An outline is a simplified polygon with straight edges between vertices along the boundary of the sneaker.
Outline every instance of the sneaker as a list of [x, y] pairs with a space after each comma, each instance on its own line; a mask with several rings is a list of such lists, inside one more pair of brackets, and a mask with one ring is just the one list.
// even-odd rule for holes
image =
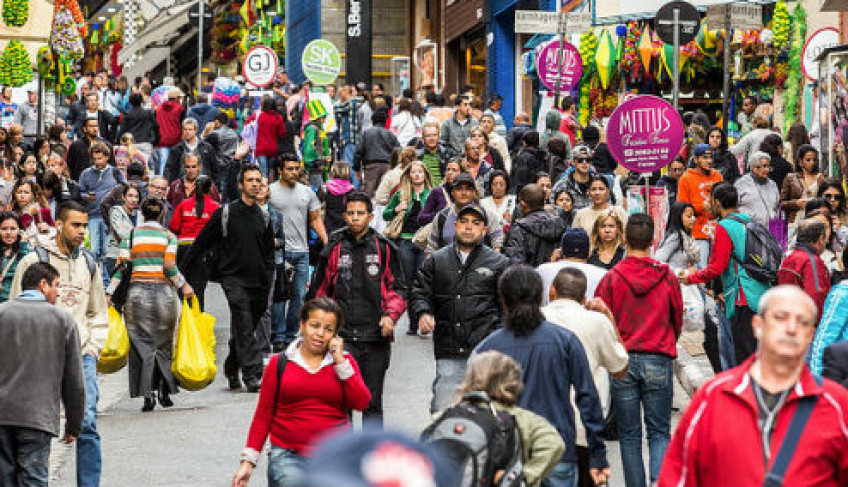
[[154, 410], [156, 402], [153, 393], [144, 396], [144, 404], [141, 410], [143, 412], [149, 412]]
[[229, 390], [236, 390], [241, 389], [242, 385], [241, 381], [237, 375], [233, 376], [227, 376]]

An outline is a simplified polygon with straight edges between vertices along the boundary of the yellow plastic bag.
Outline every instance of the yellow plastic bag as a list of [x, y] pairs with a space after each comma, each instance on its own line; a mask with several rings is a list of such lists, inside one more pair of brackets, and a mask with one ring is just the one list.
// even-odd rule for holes
[[109, 325], [107, 339], [104, 347], [101, 352], [97, 365], [98, 372], [106, 374], [114, 373], [120, 370], [127, 364], [130, 346], [128, 334], [122, 315], [111, 305], [108, 310], [108, 317]]
[[214, 380], [217, 372], [214, 349], [214, 318], [210, 316], [204, 317], [195, 298], [191, 304], [184, 299], [177, 336], [177, 340], [171, 369], [175, 378], [183, 389], [195, 391], [205, 388]]

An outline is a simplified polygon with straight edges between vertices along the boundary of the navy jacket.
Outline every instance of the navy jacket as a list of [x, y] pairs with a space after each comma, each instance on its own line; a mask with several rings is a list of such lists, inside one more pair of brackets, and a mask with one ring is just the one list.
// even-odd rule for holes
[[587, 432], [591, 468], [602, 468], [608, 466], [602, 434], [604, 423], [601, 406], [584, 350], [577, 336], [563, 327], [545, 321], [528, 336], [517, 336], [506, 328], [496, 331], [476, 347], [475, 354], [490, 350], [500, 351], [514, 359], [521, 365], [525, 387], [517, 406], [531, 411], [547, 419], [558, 431], [567, 446], [561, 462], [577, 463], [575, 444], [575, 418], [570, 403], [570, 389], [575, 388], [576, 403]]

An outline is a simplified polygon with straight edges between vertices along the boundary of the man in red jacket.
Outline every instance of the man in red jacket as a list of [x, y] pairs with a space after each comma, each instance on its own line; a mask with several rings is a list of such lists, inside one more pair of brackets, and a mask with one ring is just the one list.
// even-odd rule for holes
[[625, 229], [625, 239], [628, 257], [611, 269], [599, 283], [595, 295], [604, 301], [614, 316], [621, 337], [630, 356], [628, 372], [625, 378], [612, 380], [612, 402], [618, 415], [620, 446], [626, 485], [630, 487], [647, 487], [642, 452], [642, 422], [641, 411], [644, 407], [649, 449], [649, 471], [651, 484], [658, 478], [662, 460], [669, 442], [673, 387], [673, 361], [676, 356], [676, 342], [681, 332], [683, 308], [679, 281], [669, 267], [649, 257], [649, 248], [653, 240], [654, 226], [652, 218], [644, 213], [630, 216]]
[[814, 301], [818, 310], [823, 310], [825, 300], [831, 287], [829, 272], [824, 262], [820, 257], [827, 244], [827, 228], [825, 224], [816, 218], [809, 218], [804, 220], [799, 224], [797, 229], [795, 250], [784, 259], [778, 272], [778, 283], [796, 285], [805, 291]]
[[[817, 308], [811, 298], [797, 287], [784, 285], [770, 289], [761, 297], [759, 313], [753, 318], [753, 328], [758, 341], [758, 352], [742, 364], [715, 377], [700, 388], [681, 419], [664, 461], [658, 486], [711, 487], [715, 486], [758, 487], [766, 485], [834, 487], [848, 485], [848, 392], [834, 381], [814, 377], [804, 361], [815, 333]], [[796, 411], [809, 410], [808, 419], [793, 428], [801, 434], [795, 442], [789, 439], [790, 424], [796, 421]], [[763, 483], [767, 473], [773, 482]]]
[[175, 88], [168, 92], [168, 100], [156, 109], [156, 120], [159, 127], [159, 141], [155, 150], [157, 157], [158, 165], [152, 167], [158, 175], [163, 175], [169, 156], [171, 147], [172, 147], [180, 142], [182, 133], [181, 123], [185, 110], [180, 100], [184, 97], [179, 88]]

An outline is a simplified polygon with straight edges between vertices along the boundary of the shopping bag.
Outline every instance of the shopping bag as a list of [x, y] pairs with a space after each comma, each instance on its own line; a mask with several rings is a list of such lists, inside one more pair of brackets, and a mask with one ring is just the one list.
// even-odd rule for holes
[[[214, 326], [214, 318], [203, 317], [195, 298], [194, 302], [184, 299], [177, 335], [177, 339], [172, 366], [172, 373], [182, 388], [192, 391], [200, 390], [208, 386], [214, 379], [217, 372], [214, 350], [214, 335], [211, 330]], [[212, 340], [212, 347], [208, 346]]]
[[681, 290], [683, 305], [683, 331], [699, 331], [704, 329], [704, 315], [705, 309], [703, 296], [697, 284], [681, 285]]
[[114, 373], [122, 369], [127, 363], [129, 354], [130, 344], [127, 330], [122, 315], [117, 311], [115, 307], [110, 306], [108, 310], [108, 320], [109, 324], [106, 342], [100, 354], [97, 365], [98, 372], [106, 374]]
[[211, 355], [213, 365], [215, 362], [215, 354], [216, 338], [214, 334], [214, 327], [217, 319], [212, 315], [201, 311], [198, 299], [195, 297], [189, 302], [191, 311], [195, 316], [200, 316], [200, 336], [205, 348], [208, 350]]
[[788, 226], [788, 222], [783, 214], [782, 209], [779, 209], [776, 217], [769, 219], [768, 226], [770, 233], [774, 235], [781, 248], [786, 252], [788, 248], [789, 237]]

